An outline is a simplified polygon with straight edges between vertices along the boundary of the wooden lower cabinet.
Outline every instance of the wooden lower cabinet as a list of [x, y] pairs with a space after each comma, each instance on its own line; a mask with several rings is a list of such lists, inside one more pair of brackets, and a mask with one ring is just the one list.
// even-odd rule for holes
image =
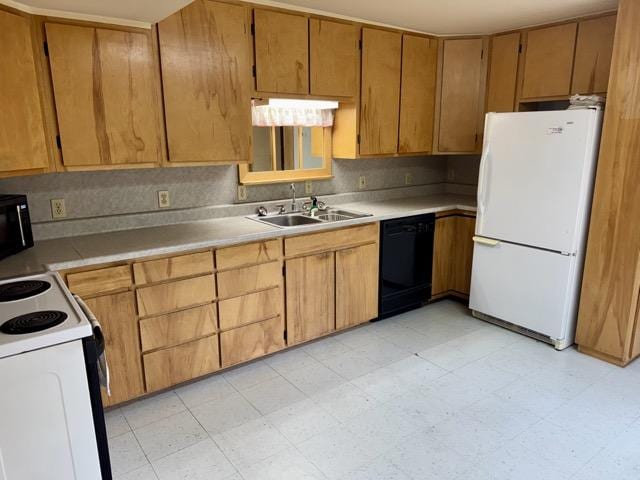
[[105, 347], [110, 370], [111, 388], [111, 396], [109, 397], [103, 394], [103, 405], [110, 406], [136, 397], [144, 394], [144, 388], [135, 300], [133, 291], [102, 296], [85, 300], [86, 304], [100, 321], [105, 339]]
[[147, 391], [150, 392], [168, 387], [212, 372], [219, 369], [220, 365], [218, 349], [218, 336], [214, 335], [173, 347], [155, 351], [144, 355], [144, 368]]
[[287, 328], [289, 344], [295, 344], [316, 338], [331, 332], [335, 329], [335, 252], [325, 252], [319, 254], [290, 259], [285, 262]]
[[284, 322], [281, 315], [273, 318], [241, 327], [226, 331], [220, 332], [220, 343], [222, 363], [222, 367], [227, 367], [275, 352], [285, 347], [284, 329]]
[[377, 243], [336, 251], [336, 330], [360, 324], [376, 318], [378, 314], [379, 252]]
[[146, 318], [140, 320], [140, 333], [142, 352], [148, 351], [180, 344], [193, 339], [213, 334], [217, 331], [216, 318], [216, 307], [214, 303], [169, 314]]
[[471, 274], [473, 251], [473, 237], [475, 229], [475, 217], [465, 215], [454, 214], [442, 216], [436, 219], [432, 276], [432, 296], [435, 297], [453, 294], [468, 296], [470, 291]]

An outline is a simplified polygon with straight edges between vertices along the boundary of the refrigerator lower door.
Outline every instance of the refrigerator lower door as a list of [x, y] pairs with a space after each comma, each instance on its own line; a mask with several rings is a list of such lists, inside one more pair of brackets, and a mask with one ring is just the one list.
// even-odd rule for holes
[[564, 339], [572, 329], [568, 327], [575, 310], [571, 307], [576, 301], [574, 297], [575, 257], [519, 245], [482, 239], [475, 237], [470, 299], [470, 309], [534, 331], [554, 339]]

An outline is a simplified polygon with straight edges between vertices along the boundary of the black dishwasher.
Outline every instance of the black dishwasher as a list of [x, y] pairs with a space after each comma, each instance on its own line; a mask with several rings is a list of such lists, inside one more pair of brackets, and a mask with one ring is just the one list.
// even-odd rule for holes
[[381, 222], [379, 298], [379, 319], [385, 318], [398, 313], [419, 307], [430, 298], [431, 294], [433, 248], [435, 224], [435, 214], [425, 214]]

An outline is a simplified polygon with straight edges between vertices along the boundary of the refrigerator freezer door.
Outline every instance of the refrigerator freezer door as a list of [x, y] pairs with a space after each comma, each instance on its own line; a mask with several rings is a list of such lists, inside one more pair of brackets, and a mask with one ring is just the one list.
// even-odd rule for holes
[[564, 111], [493, 114], [487, 115], [484, 147], [480, 171], [478, 194], [478, 214], [476, 228], [476, 235], [562, 252], [575, 252], [583, 223], [587, 220], [599, 136], [600, 112], [593, 110], [570, 110]]
[[475, 240], [470, 298], [471, 309], [537, 332], [555, 339], [564, 339], [568, 331], [569, 319], [573, 314], [571, 288], [575, 267], [575, 257], [502, 242], [492, 245]]

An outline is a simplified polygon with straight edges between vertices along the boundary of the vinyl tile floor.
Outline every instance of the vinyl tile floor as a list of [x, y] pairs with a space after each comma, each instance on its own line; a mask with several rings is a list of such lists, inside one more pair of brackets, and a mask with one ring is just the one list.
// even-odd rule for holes
[[572, 348], [559, 352], [547, 345], [471, 317], [468, 310], [454, 301], [443, 301], [395, 317], [340, 333], [112, 410], [106, 414], [112, 464], [116, 480], [384, 480], [596, 479], [637, 480], [640, 476], [640, 360], [622, 369], [581, 354]]

